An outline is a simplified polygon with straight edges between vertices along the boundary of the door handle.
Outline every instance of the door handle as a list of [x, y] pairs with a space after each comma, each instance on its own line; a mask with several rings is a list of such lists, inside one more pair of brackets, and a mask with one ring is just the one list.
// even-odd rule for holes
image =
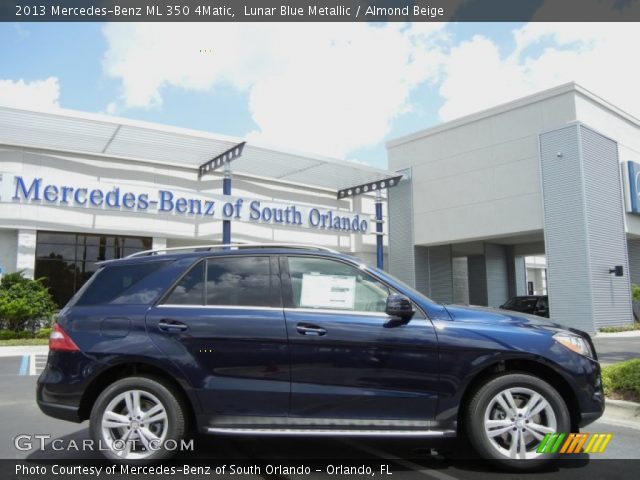
[[322, 336], [326, 334], [326, 330], [320, 327], [311, 324], [299, 323], [296, 327], [299, 334], [313, 336]]
[[183, 323], [172, 320], [161, 320], [158, 324], [158, 328], [163, 331], [169, 332], [170, 333], [175, 332], [179, 332], [184, 331], [188, 329], [188, 325]]

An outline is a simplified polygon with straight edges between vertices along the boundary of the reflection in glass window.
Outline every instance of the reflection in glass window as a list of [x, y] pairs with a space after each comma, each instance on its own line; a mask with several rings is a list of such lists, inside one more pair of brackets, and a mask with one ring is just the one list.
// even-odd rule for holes
[[273, 298], [271, 285], [270, 258], [266, 257], [237, 256], [239, 257], [210, 258], [207, 262], [206, 305], [256, 306], [263, 307], [272, 306], [277, 299]]
[[289, 268], [293, 292], [294, 307], [359, 311], [384, 312], [386, 307], [386, 301], [390, 290], [383, 284], [365, 272], [342, 262], [326, 259], [310, 257], [289, 257]]
[[39, 231], [37, 235], [35, 271], [35, 278], [45, 278], [45, 282], [58, 306], [62, 307], [78, 291], [97, 269], [95, 262], [117, 258], [134, 253], [138, 251], [151, 249], [152, 239], [148, 237], [137, 237], [76, 233], [50, 232]]
[[178, 283], [164, 303], [171, 305], [204, 305], [204, 263], [202, 260], [186, 274]]

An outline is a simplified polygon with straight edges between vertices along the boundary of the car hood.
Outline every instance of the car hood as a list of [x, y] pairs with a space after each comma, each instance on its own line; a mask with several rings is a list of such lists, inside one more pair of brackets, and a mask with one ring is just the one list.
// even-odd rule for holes
[[553, 322], [546, 318], [515, 311], [501, 309], [481, 306], [457, 305], [444, 305], [453, 320], [457, 321], [507, 324], [538, 327], [556, 331], [559, 330], [572, 330], [569, 327]]

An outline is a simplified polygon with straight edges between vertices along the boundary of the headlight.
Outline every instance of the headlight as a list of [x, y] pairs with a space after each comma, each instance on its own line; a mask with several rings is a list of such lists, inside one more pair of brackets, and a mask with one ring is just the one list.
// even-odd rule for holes
[[591, 348], [589, 344], [583, 337], [576, 335], [568, 333], [556, 333], [553, 337], [557, 342], [561, 344], [565, 347], [575, 352], [588, 357], [593, 358], [593, 354]]

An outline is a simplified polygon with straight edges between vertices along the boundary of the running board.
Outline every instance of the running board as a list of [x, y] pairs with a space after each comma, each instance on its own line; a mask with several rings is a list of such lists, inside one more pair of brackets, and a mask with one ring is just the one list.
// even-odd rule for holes
[[298, 429], [288, 428], [278, 429], [274, 428], [266, 429], [234, 428], [226, 428], [208, 427], [206, 433], [213, 434], [238, 435], [256, 435], [279, 436], [336, 436], [369, 437], [451, 437], [456, 435], [455, 430], [376, 430], [350, 429], [346, 430], [330, 429]]

